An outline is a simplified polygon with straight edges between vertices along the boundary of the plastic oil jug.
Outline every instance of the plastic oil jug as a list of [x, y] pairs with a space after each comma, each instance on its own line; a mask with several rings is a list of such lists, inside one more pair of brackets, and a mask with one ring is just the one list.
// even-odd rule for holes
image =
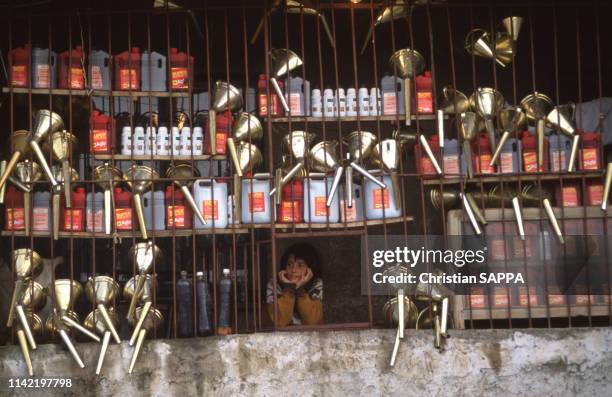
[[191, 229], [193, 224], [193, 212], [191, 208], [187, 203], [184, 195], [181, 190], [171, 185], [166, 188], [165, 196], [166, 216], [166, 229]]
[[496, 172], [494, 167], [490, 163], [492, 155], [492, 150], [489, 139], [487, 133], [481, 133], [472, 144], [472, 150], [473, 170], [475, 174], [492, 174]]
[[120, 187], [115, 187], [114, 191], [115, 205], [115, 226], [117, 231], [129, 231], [138, 229], [138, 223], [135, 219], [132, 207], [132, 193], [129, 191], [125, 191]]
[[165, 196], [164, 191], [160, 190], [148, 191], [142, 195], [144, 219], [147, 230], [162, 230], [166, 229], [165, 200]]
[[132, 154], [133, 150], [133, 146], [132, 135], [131, 127], [128, 125], [124, 126], [123, 126], [122, 130], [121, 141], [121, 154], [124, 155], [128, 156]]
[[115, 148], [115, 135], [113, 132], [115, 129], [114, 119], [107, 115], [96, 109], [93, 109], [90, 118], [90, 152], [96, 154], [110, 154], [114, 152]]
[[395, 203], [391, 178], [388, 174], [384, 173], [377, 169], [375, 170], [368, 170], [371, 174], [383, 182], [387, 187], [386, 189], [382, 189], [376, 184], [367, 179], [365, 181], [364, 193], [365, 197], [365, 209], [366, 219], [370, 220], [383, 218], [383, 212], [385, 218], [392, 218], [401, 216], [402, 212], [399, 203]]
[[72, 193], [72, 204], [71, 208], [62, 207], [61, 214], [62, 226], [62, 230], [78, 232], [84, 231], [85, 227], [85, 215], [86, 193], [84, 187], [77, 187]]
[[89, 192], [86, 196], [86, 231], [91, 232], [104, 232], [104, 194], [101, 192]]
[[521, 141], [514, 138], [509, 138], [504, 145], [500, 154], [499, 161], [499, 165], [498, 170], [502, 173], [517, 173], [521, 171], [522, 148]]
[[446, 139], [444, 140], [443, 161], [443, 171], [446, 176], [457, 176], [461, 175], [461, 164], [460, 145], [457, 139]]
[[560, 134], [552, 134], [548, 139], [550, 166], [551, 171], [556, 172], [567, 171], [569, 162], [572, 141], [564, 135]]
[[382, 102], [382, 115], [388, 115], [403, 114], [405, 113], [404, 98], [404, 84], [401, 78], [391, 75], [386, 75], [381, 80]]
[[313, 89], [312, 91], [311, 102], [311, 115], [314, 117], [322, 117], [322, 100], [321, 91], [318, 89]]
[[369, 106], [369, 116], [375, 116], [380, 115], [382, 110], [381, 97], [380, 89], [378, 88], [373, 87], [370, 91]]
[[59, 79], [58, 86], [62, 89], [85, 89], [84, 68], [83, 64], [84, 62], [84, 53], [81, 46], [76, 46], [75, 49], [69, 50], [59, 54]]
[[89, 54], [89, 83], [91, 89], [100, 90], [111, 90], [110, 67], [110, 56], [107, 52], [99, 50], [92, 50]]
[[33, 194], [32, 219], [32, 231], [51, 231], [51, 210], [50, 206], [51, 192], [36, 192]]
[[[420, 143], [416, 143], [414, 146], [416, 167], [417, 173], [424, 175], [436, 175], [437, 173], [435, 168], [432, 162], [429, 158], [425, 150], [421, 147]], [[439, 159], [440, 153], [440, 148], [438, 139], [438, 135], [431, 135], [427, 140], [432, 152], [436, 158]]]
[[[231, 131], [233, 121], [231, 112], [225, 112], [221, 113], [216, 113], [216, 154], [226, 154], [227, 139]], [[208, 131], [208, 124], [207, 122], [205, 128], [204, 145], [203, 152], [206, 154], [210, 154], [210, 135]]]
[[346, 116], [349, 117], [356, 117], [358, 109], [357, 104], [357, 97], [355, 88], [350, 87], [352, 88], [348, 88], [346, 98]]
[[193, 183], [194, 199], [207, 223], [203, 225], [196, 216], [194, 228], [198, 229], [214, 228], [226, 228], [228, 224], [228, 209], [227, 202], [228, 192], [227, 183], [223, 182], [219, 182], [213, 179], [198, 179]]
[[285, 85], [287, 88], [286, 98], [290, 109], [291, 116], [308, 116], [311, 107], [310, 88], [310, 83], [308, 80], [304, 80], [300, 77], [292, 77], [285, 80]]
[[270, 173], [255, 173], [252, 178], [244, 177], [241, 182], [241, 222], [247, 224], [270, 223], [272, 215], [271, 200], [269, 193], [270, 191]]
[[143, 156], [145, 153], [145, 131], [143, 125], [137, 125], [134, 129], [134, 133], [132, 137], [133, 143], [133, 156]]
[[155, 51], [149, 52], [145, 50], [142, 54], [140, 71], [142, 91], [166, 91], [166, 79], [167, 75], [166, 66], [166, 57], [163, 55]]
[[31, 47], [28, 43], [23, 46], [11, 49], [8, 53], [9, 78], [10, 84], [14, 87], [19, 87], [24, 88], [30, 86], [30, 57]]
[[299, 178], [295, 178], [285, 185], [282, 189], [281, 201], [278, 221], [282, 223], [298, 223], [303, 222], [303, 181]]
[[140, 66], [141, 60], [140, 49], [137, 47], [132, 47], [130, 51], [124, 51], [114, 56], [115, 80], [115, 90], [140, 90]]
[[364, 208], [364, 201], [363, 199], [361, 185], [353, 182], [352, 206], [350, 207], [347, 205], [345, 193], [345, 186], [342, 184], [340, 185], [337, 193], [340, 200], [340, 222], [356, 222], [363, 221], [364, 217], [363, 206]]
[[324, 91], [323, 96], [323, 116], [326, 117], [333, 117], [334, 115], [335, 104], [334, 103], [334, 94], [332, 89], [327, 87]]
[[157, 155], [162, 156], [170, 156], [170, 138], [167, 126], [161, 124], [157, 132], [156, 141], [156, 149]]
[[601, 168], [600, 153], [600, 145], [601, 135], [593, 132], [582, 132], [581, 137], [582, 143], [579, 152], [579, 168], [582, 170], [598, 170]]
[[183, 157], [190, 157], [192, 154], [192, 138], [191, 129], [189, 126], [185, 126], [181, 129], [180, 138], [180, 143], [181, 147], [180, 150], [179, 155]]
[[338, 195], [333, 198], [330, 208], [326, 206], [328, 195], [331, 190], [333, 180], [333, 176], [326, 176], [321, 173], [310, 173], [310, 177], [304, 179], [304, 221], [314, 223], [337, 223], [339, 220], [339, 212]]
[[194, 59], [192, 56], [188, 56], [186, 52], [179, 52], [177, 48], [170, 48], [169, 63], [170, 61], [170, 89], [175, 90], [184, 91], [189, 89], [192, 85]]
[[368, 89], [364, 87], [363, 87], [359, 89], [358, 94], [358, 110], [359, 116], [369, 116], [370, 108], [370, 102], [369, 98]]
[[56, 88], [57, 82], [57, 54], [49, 49], [34, 47], [32, 50], [32, 84], [34, 88]]
[[420, 75], [415, 78], [416, 90], [416, 107], [418, 113], [433, 113], [433, 104], [432, 81], [432, 76], [430, 71], [426, 71], [421, 75]]
[[[269, 87], [270, 95], [270, 104], [268, 104], [267, 89], [268, 91], [268, 82], [265, 74], [260, 74], [258, 81], [258, 100], [259, 116], [282, 116], [284, 112], [281, 102], [278, 97], [275, 91], [272, 87]], [[284, 86], [284, 81], [278, 81], [279, 86], [282, 92]]]
[[18, 190], [13, 186], [9, 185], [6, 191], [4, 206], [5, 208], [5, 230], [25, 230], [25, 225], [24, 200], [24, 195], [22, 191]]
[[191, 138], [191, 142], [193, 149], [193, 156], [199, 156], [203, 154], [204, 143], [204, 136], [203, 129], [199, 124], [193, 127], [193, 132]]
[[537, 151], [537, 137], [535, 133], [533, 134], [528, 131], [523, 131], [521, 134], [521, 139], [523, 151], [522, 156], [523, 154], [523, 171], [526, 173], [547, 172], [549, 168], [549, 144], [548, 139], [544, 136], [544, 157], [542, 166], [538, 166]]

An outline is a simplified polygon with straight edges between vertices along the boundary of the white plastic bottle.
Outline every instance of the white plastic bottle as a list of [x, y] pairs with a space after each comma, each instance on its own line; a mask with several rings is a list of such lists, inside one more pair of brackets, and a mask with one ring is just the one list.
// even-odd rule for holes
[[158, 129], [156, 139], [156, 151], [157, 155], [162, 156], [170, 156], [170, 142], [169, 138], [168, 129], [166, 126], [160, 126]]
[[195, 156], [199, 156], [203, 154], [203, 141], [204, 139], [203, 130], [201, 126], [195, 126], [193, 129], [192, 138], [191, 138], [193, 149], [193, 155]]
[[121, 141], [121, 153], [122, 155], [126, 155], [128, 156], [132, 154], [133, 147], [132, 144], [132, 134], [131, 127], [128, 125], [122, 128]]
[[350, 117], [354, 117], [357, 116], [357, 103], [356, 92], [355, 88], [348, 88], [346, 98], [346, 116]]
[[369, 99], [368, 90], [367, 88], [360, 88], [358, 93], [359, 111], [359, 115], [362, 116], [369, 116], [369, 111], [370, 103]]
[[156, 128], [153, 126], [149, 126], [146, 128], [145, 137], [145, 155], [156, 155], [157, 153], [156, 142]]
[[345, 92], [343, 88], [339, 88], [338, 87], [336, 96], [337, 98], [337, 115], [340, 117], [346, 117], [346, 99]]
[[191, 129], [189, 126], [185, 126], [181, 129], [180, 140], [180, 148], [179, 155], [182, 157], [190, 157], [192, 153]]
[[145, 132], [143, 126], [136, 126], [134, 130], [133, 141], [133, 156], [141, 156], [145, 154]]
[[323, 110], [323, 115], [326, 117], [333, 117], [334, 115], [334, 97], [333, 90], [328, 88], [324, 90], [323, 101], [324, 105]]
[[171, 141], [171, 151], [172, 155], [176, 156], [180, 156], [181, 144], [181, 136], [178, 127], [174, 126], [173, 125], [171, 132], [170, 143]]
[[312, 117], [322, 117], [322, 104], [321, 91], [318, 89], [314, 89], [312, 90], [311, 101]]
[[370, 106], [369, 115], [372, 116], [376, 116], [381, 114], [381, 98], [380, 89], [376, 88], [371, 88], [370, 93]]

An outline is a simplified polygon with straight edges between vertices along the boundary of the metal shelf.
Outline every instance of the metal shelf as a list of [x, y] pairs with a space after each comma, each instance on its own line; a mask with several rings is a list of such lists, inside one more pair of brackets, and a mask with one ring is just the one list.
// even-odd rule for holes
[[[309, 116], [275, 117], [271, 117], [272, 123], [287, 123], [291, 120], [292, 123], [302, 123], [306, 122], [310, 123], [327, 122], [335, 122], [339, 121], [344, 122], [357, 122], [358, 120], [364, 122], [370, 122], [379, 120], [382, 121], [388, 121], [392, 122], [398, 120], [403, 122], [405, 118], [404, 115], [383, 115], [379, 116], [367, 116], [335, 117], [315, 117]], [[419, 114], [418, 117], [419, 121], [431, 121], [436, 120], [436, 114]], [[414, 115], [410, 119], [416, 121], [417, 117], [418, 116]], [[268, 117], [262, 118], [267, 122]], [[449, 117], [445, 116], [445, 120]]]
[[102, 96], [125, 97], [189, 97], [190, 93], [187, 91], [165, 92], [155, 91], [112, 91], [104, 90], [60, 89], [38, 88], [17, 88], [3, 87], [2, 92], [7, 93], [26, 94], [30, 93], [37, 95], [54, 95], [65, 96], [69, 95], [76, 96]]
[[[229, 234], [247, 234], [249, 229], [242, 227], [227, 227], [229, 228], [189, 229], [163, 230], [148, 230], [149, 237], [173, 237], [171, 236], [182, 237], [196, 235]], [[59, 238], [87, 238], [108, 239], [116, 237], [123, 238], [140, 238], [142, 234], [138, 231], [131, 231], [119, 232], [112, 234], [106, 234], [103, 232], [64, 232], [60, 231]], [[8, 236], [25, 237], [24, 231], [17, 231], [3, 230], [1, 233], [2, 236]], [[30, 234], [34, 237], [42, 237], [51, 238], [51, 232], [46, 232], [34, 231]]]
[[603, 177], [603, 170], [597, 170], [595, 171], [579, 171], [571, 173], [545, 173], [523, 174], [503, 174], [485, 175], [468, 179], [461, 177], [439, 178], [425, 179], [429, 177], [427, 176], [422, 177], [424, 185], [445, 185], [465, 183], [484, 183], [517, 182], [520, 180], [522, 182], [527, 182], [540, 180], [544, 181], [564, 179], [596, 178]]
[[[95, 160], [109, 161], [107, 160], [124, 161], [132, 161], [130, 160], [139, 161], [189, 161], [193, 158], [190, 156], [186, 157], [178, 156], [140, 155], [136, 155], [106, 154], [93, 154]], [[228, 156], [224, 155], [198, 155], [193, 157], [194, 161], [215, 160], [226, 160]]]
[[[532, 306], [530, 309], [526, 307], [494, 308], [465, 308], [463, 311], [463, 320], [467, 321], [471, 320], [508, 319], [511, 314], [511, 319], [546, 318], [562, 318], [582, 316], [589, 316], [589, 309], [588, 305], [583, 305], [569, 304], [569, 311], [567, 306], [550, 306], [547, 310], [546, 306]], [[611, 313], [607, 304], [591, 304], [590, 311], [591, 316], [607, 316]]]
[[[414, 221], [413, 216], [406, 216], [404, 217], [398, 217], [373, 220], [360, 221], [329, 223], [276, 223], [272, 226], [278, 230], [288, 230], [297, 229], [301, 230], [316, 229], [333, 229], [337, 230], [348, 229], [357, 229], [365, 227], [387, 224], [401, 223], [405, 221], [410, 222]], [[256, 224], [244, 225], [245, 226], [261, 229], [270, 228], [270, 223]]]

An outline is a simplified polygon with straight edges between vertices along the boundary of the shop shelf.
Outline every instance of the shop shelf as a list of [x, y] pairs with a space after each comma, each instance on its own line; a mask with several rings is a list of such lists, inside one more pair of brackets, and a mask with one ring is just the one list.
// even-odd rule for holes
[[560, 173], [516, 174], [499, 174], [482, 176], [471, 178], [456, 177], [423, 179], [423, 185], [435, 186], [441, 184], [446, 185], [458, 184], [462, 183], [466, 184], [475, 183], [488, 183], [511, 182], [528, 182], [540, 180], [545, 181], [564, 179], [596, 178], [603, 177], [603, 170], [596, 170], [594, 171], [579, 171], [571, 173], [564, 172]]
[[[302, 116], [282, 117], [272, 117], [271, 119], [272, 123], [287, 123], [291, 120], [292, 123], [302, 123], [306, 122], [311, 123], [316, 123], [325, 121], [330, 123], [339, 121], [346, 122], [357, 122], [358, 120], [364, 122], [370, 122], [379, 120], [393, 122], [397, 120], [402, 121], [405, 119], [404, 115], [383, 115], [379, 116], [364, 116], [356, 117], [358, 116], [342, 117], [315, 117], [307, 116], [309, 117]], [[431, 121], [436, 120], [436, 114], [423, 114], [418, 116], [419, 121]], [[416, 115], [412, 115], [411, 119], [416, 121], [417, 117]], [[264, 121], [268, 121], [268, 117], [264, 117]], [[445, 116], [446, 120], [449, 116]]]
[[[191, 157], [170, 156], [148, 155], [141, 155], [133, 156], [129, 155], [113, 154], [95, 154], [93, 159], [97, 160], [106, 161], [114, 159], [116, 161], [132, 161], [130, 160], [139, 161], [172, 161], [170, 160], [179, 161], [190, 161]], [[216, 160], [226, 160], [228, 156], [224, 155], [200, 155], [192, 157], [195, 161]]]
[[86, 90], [72, 89], [74, 90], [62, 89], [36, 88], [29, 89], [27, 88], [17, 88], [3, 87], [1, 92], [8, 93], [12, 92], [18, 94], [27, 94], [31, 91], [32, 94], [39, 95], [54, 95], [65, 96], [69, 95], [78, 96], [102, 96], [125, 97], [189, 97], [191, 93], [180, 91], [171, 92], [151, 91], [118, 91], [96, 90]]

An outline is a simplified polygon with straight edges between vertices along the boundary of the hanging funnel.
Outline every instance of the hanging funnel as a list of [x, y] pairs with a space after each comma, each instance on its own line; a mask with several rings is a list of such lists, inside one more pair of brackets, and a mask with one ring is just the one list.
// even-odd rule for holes
[[312, 168], [323, 173], [334, 172], [334, 177], [331, 188], [329, 192], [326, 204], [328, 208], [331, 206], [339, 185], [340, 180], [343, 174], [344, 169], [339, 162], [338, 156], [336, 150], [338, 146], [338, 141], [321, 141], [311, 148], [309, 157], [312, 165]]
[[[277, 191], [277, 188], [281, 188], [300, 172], [305, 166], [305, 162], [311, 143], [315, 136], [315, 134], [297, 130], [285, 135], [283, 138], [283, 142], [288, 151], [292, 156], [296, 160], [293, 167], [282, 179], [279, 183], [279, 185], [270, 191], [270, 196], [274, 195]], [[282, 192], [278, 191], [279, 195]]]
[[63, 180], [64, 190], [64, 194], [67, 208], [71, 208], [71, 177], [70, 179], [71, 172], [70, 159], [73, 147], [77, 144], [77, 139], [75, 135], [65, 130], [54, 132], [50, 137], [50, 148], [54, 158], [61, 162], [62, 178], [57, 178], [54, 172], [55, 179], [60, 183], [59, 179]]
[[41, 142], [54, 133], [61, 130], [64, 124], [62, 118], [56, 113], [52, 112], [49, 110], [38, 110], [35, 115], [33, 126], [34, 130], [29, 143], [43, 169], [54, 187], [58, 184], [53, 177], [49, 165], [46, 160], [45, 156], [40, 146], [40, 142]]
[[271, 74], [270, 81], [275, 89], [276, 93], [284, 108], [285, 112], [289, 113], [290, 109], [283, 93], [278, 84], [277, 79], [287, 74], [296, 68], [302, 65], [302, 61], [296, 53], [288, 49], [271, 49], [269, 54], [271, 59]]
[[166, 178], [173, 179], [173, 183], [180, 188], [189, 206], [196, 215], [202, 224], [207, 224], [191, 192], [190, 188], [193, 183], [194, 178], [200, 177], [200, 173], [198, 169], [187, 163], [177, 163], [179, 164], [170, 165], [167, 169], [165, 174]]
[[473, 177], [473, 169], [471, 145], [471, 141], [475, 139], [478, 133], [484, 129], [484, 121], [477, 113], [471, 112], [464, 112], [459, 115], [458, 133], [463, 142], [463, 152], [466, 162], [469, 179]]
[[114, 310], [109, 310], [105, 316], [97, 309], [96, 309], [87, 315], [84, 321], [84, 326], [91, 331], [103, 336], [102, 345], [100, 351], [96, 368], [96, 375], [100, 374], [101, 370], [112, 333], [108, 326], [109, 322], [114, 330], [119, 327], [119, 320], [118, 316]]
[[41, 258], [37, 252], [31, 249], [25, 248], [17, 249], [12, 252], [12, 260], [15, 271], [15, 277], [14, 288], [7, 321], [7, 327], [12, 326], [15, 315], [15, 309], [18, 304], [24, 290], [26, 286], [25, 282], [29, 277], [35, 278], [42, 270], [42, 262]]
[[[97, 304], [96, 312], [100, 315], [102, 320], [106, 323], [106, 327], [111, 333], [117, 343], [121, 343], [116, 329], [116, 325], [111, 316], [111, 312], [107, 307], [112, 307], [113, 301], [119, 297], [120, 289], [119, 285], [112, 277], [104, 276], [97, 276], [95, 277], [90, 277], [85, 286], [85, 291], [88, 298], [91, 302]], [[102, 336], [103, 332], [98, 334]]]
[[226, 111], [235, 112], [242, 108], [243, 104], [243, 99], [238, 89], [227, 82], [216, 81], [212, 96], [212, 105], [209, 110], [208, 116], [209, 126], [209, 134], [211, 154], [216, 155], [216, 113]]
[[250, 143], [258, 141], [263, 137], [263, 129], [259, 120], [256, 116], [246, 112], [241, 112], [232, 129], [232, 136], [227, 139], [227, 144], [236, 173], [240, 176], [242, 176], [242, 171], [240, 168], [240, 164], [237, 155], [236, 143], [241, 142], [248, 142]]
[[512, 40], [516, 42], [518, 39], [521, 29], [523, 21], [523, 18], [519, 16], [510, 16], [502, 19], [502, 24], [507, 33], [511, 36]]
[[497, 162], [505, 144], [512, 133], [522, 130], [527, 125], [527, 119], [520, 107], [507, 107], [499, 111], [497, 115], [498, 124], [501, 128], [503, 132], [492, 157], [490, 163], [491, 166]]
[[407, 12], [404, 0], [396, 0], [394, 5], [384, 8], [381, 12], [376, 18], [373, 25], [370, 28], [363, 43], [362, 48], [360, 54], [363, 54], [373, 34], [375, 27], [393, 20], [399, 19], [406, 16]]
[[405, 121], [405, 125], [411, 125], [411, 110], [412, 102], [411, 97], [412, 85], [411, 80], [413, 77], [422, 73], [425, 66], [425, 61], [422, 55], [417, 51], [407, 48], [396, 51], [391, 57], [389, 63], [395, 74], [404, 80]]
[[500, 66], [504, 67], [507, 65], [498, 58], [500, 57], [496, 57], [494, 52], [495, 46], [488, 32], [482, 29], [472, 29], [466, 36], [464, 44], [466, 51], [474, 55], [495, 60]]
[[113, 166], [109, 163], [105, 163], [102, 165], [98, 166], [93, 170], [92, 179], [95, 180], [97, 185], [104, 190], [104, 203], [105, 225], [105, 233], [110, 234], [112, 230], [111, 215], [113, 212], [113, 204], [114, 200], [113, 193], [113, 189], [123, 177], [122, 173], [118, 168]]
[[496, 141], [494, 119], [498, 112], [504, 106], [504, 99], [501, 93], [495, 89], [487, 87], [483, 88], [479, 87], [470, 97], [470, 105], [484, 120], [491, 147], [496, 147]]
[[5, 169], [1, 176], [0, 181], [0, 188], [4, 187], [7, 180], [11, 176], [16, 165], [19, 160], [29, 154], [30, 150], [30, 146], [28, 144], [31, 138], [31, 132], [23, 130], [19, 130], [12, 133], [11, 140], [10, 138], [13, 153], [10, 159], [6, 165]]
[[148, 166], [138, 165], [133, 165], [123, 173], [123, 179], [130, 187], [133, 193], [133, 202], [143, 240], [148, 238], [142, 205], [142, 194], [146, 193], [153, 186], [153, 181], [159, 178], [158, 173]]
[[33, 188], [33, 182], [39, 181], [41, 179], [42, 175], [39, 165], [26, 159], [26, 160], [16, 164], [14, 172], [16, 179], [24, 185], [28, 187], [28, 190], [24, 192], [24, 226], [25, 234], [29, 236], [31, 229], [31, 192]]
[[373, 147], [373, 160], [376, 165], [382, 165], [383, 169], [390, 174], [393, 189], [394, 203], [401, 203], [400, 190], [400, 183], [399, 183], [397, 171], [400, 165], [401, 147], [399, 143], [394, 139], [385, 139]]
[[495, 46], [495, 50], [496, 58], [506, 65], [512, 62], [514, 54], [515, 46], [515, 41], [513, 41], [511, 35], [505, 32], [498, 32], [496, 35]]
[[151, 242], [143, 242], [133, 245], [130, 249], [130, 256], [134, 259], [140, 277], [138, 277], [134, 292], [131, 298], [131, 302], [129, 307], [127, 316], [128, 320], [132, 317], [136, 308], [136, 305], [144, 286], [146, 279], [145, 275], [149, 274], [153, 269], [153, 264], [158, 263], [159, 264], [162, 258], [161, 250]]
[[571, 137], [576, 133], [575, 122], [575, 103], [569, 103], [564, 105], [558, 105], [551, 110], [546, 117], [546, 125], [552, 129], [559, 129], [559, 131], [569, 137]]
[[456, 114], [464, 112], [469, 110], [469, 102], [467, 96], [461, 91], [457, 90], [450, 86], [445, 86], [442, 90], [442, 95], [438, 102], [438, 109], [442, 110], [446, 114]]
[[357, 130], [352, 132], [345, 137], [346, 141], [348, 145], [348, 150], [351, 156], [351, 159], [355, 161], [364, 161], [369, 158], [375, 145], [376, 145], [377, 139], [376, 135], [370, 132]]
[[[136, 344], [130, 363], [128, 371], [130, 375], [133, 371], [134, 367], [142, 347], [143, 342], [146, 337], [147, 332], [151, 331], [163, 324], [164, 320], [162, 313], [158, 309], [153, 309], [147, 313], [146, 318], [138, 335]], [[137, 310], [137, 316], [139, 316], [142, 309]], [[133, 321], [131, 325], [135, 325]]]
[[528, 119], [535, 123], [536, 127], [538, 154], [537, 158], [538, 162], [538, 167], [542, 167], [544, 158], [544, 137], [545, 117], [549, 114], [553, 107], [553, 102], [549, 97], [541, 93], [535, 92], [522, 99], [520, 105], [526, 113]]

